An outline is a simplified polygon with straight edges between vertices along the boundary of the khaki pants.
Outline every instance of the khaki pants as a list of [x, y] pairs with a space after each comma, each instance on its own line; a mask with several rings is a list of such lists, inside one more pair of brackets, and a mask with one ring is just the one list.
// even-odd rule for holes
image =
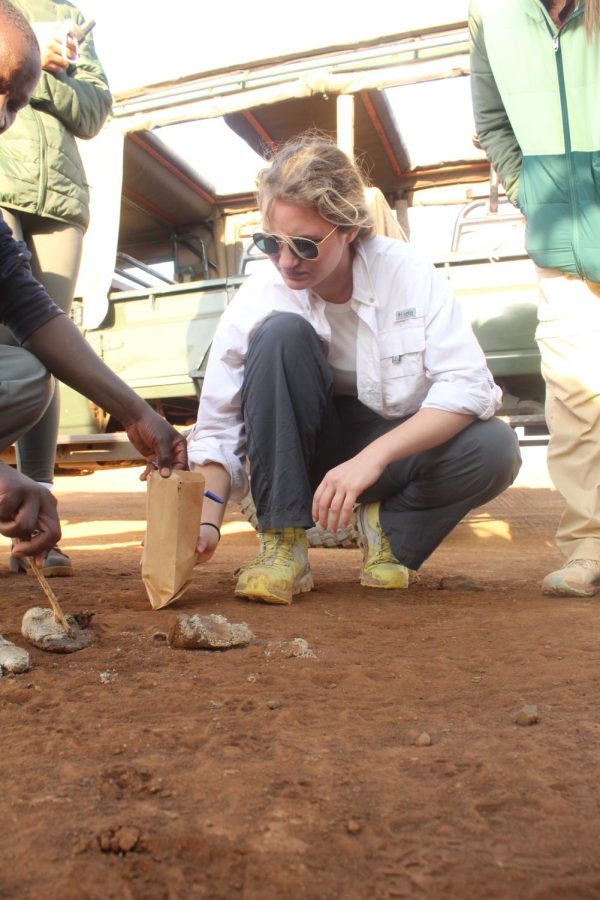
[[557, 545], [567, 561], [584, 558], [600, 561], [600, 287], [560, 273], [539, 269], [540, 296], [539, 321], [536, 336], [542, 359], [542, 371], [546, 384], [546, 416], [550, 434], [548, 453], [548, 469], [553, 482], [565, 501], [566, 506], [556, 534]]

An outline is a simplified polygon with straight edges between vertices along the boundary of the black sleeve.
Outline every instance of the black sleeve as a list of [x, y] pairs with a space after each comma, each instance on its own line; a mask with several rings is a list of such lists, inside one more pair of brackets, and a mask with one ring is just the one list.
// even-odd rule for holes
[[20, 345], [36, 330], [52, 318], [63, 314], [59, 307], [53, 302], [41, 284], [34, 278], [29, 264], [30, 254], [25, 244], [15, 240], [10, 229], [0, 215], [0, 322], [10, 329]]

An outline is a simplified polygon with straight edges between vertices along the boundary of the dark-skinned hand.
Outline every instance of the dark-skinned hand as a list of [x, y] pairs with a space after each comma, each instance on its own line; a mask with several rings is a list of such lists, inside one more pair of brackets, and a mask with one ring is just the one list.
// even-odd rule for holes
[[57, 544], [61, 536], [56, 500], [50, 491], [5, 464], [0, 464], [0, 533], [14, 540], [13, 551], [14, 556], [34, 556], [38, 565], [43, 564], [43, 554]]

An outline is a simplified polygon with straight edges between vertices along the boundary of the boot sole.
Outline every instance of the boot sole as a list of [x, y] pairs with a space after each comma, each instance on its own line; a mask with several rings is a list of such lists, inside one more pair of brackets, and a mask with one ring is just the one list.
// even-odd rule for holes
[[[56, 566], [52, 567], [44, 567], [40, 570], [45, 578], [58, 577], [69, 577], [75, 574], [72, 566]], [[9, 564], [9, 569], [12, 574], [23, 575], [31, 575], [24, 563], [21, 563], [11, 556]]]
[[566, 598], [589, 598], [600, 594], [600, 585], [583, 587], [572, 586], [567, 584], [552, 586], [542, 586], [542, 594], [549, 596], [556, 596]]
[[363, 586], [377, 589], [392, 590], [406, 590], [409, 586], [409, 579], [402, 583], [397, 584], [383, 583], [369, 578], [368, 576], [361, 574], [360, 581], [361, 586]]
[[273, 590], [269, 590], [264, 587], [260, 590], [257, 588], [253, 590], [251, 586], [241, 589], [236, 588], [234, 595], [255, 602], [262, 602], [277, 605], [291, 605], [293, 596], [310, 591], [314, 588], [314, 581], [311, 573], [307, 573], [295, 582], [290, 592], [278, 592]]
[[45, 578], [59, 577], [69, 577], [74, 576], [75, 573], [72, 567], [60, 566], [54, 567], [44, 567], [41, 571]]

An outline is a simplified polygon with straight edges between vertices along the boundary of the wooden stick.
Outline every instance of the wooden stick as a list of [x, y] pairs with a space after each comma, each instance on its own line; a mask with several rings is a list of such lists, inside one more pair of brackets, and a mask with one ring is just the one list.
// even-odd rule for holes
[[26, 563], [29, 568], [30, 572], [34, 575], [46, 596], [54, 613], [55, 620], [61, 625], [68, 637], [73, 637], [72, 629], [68, 623], [59, 603], [47, 580], [44, 576], [31, 557], [24, 557]]

